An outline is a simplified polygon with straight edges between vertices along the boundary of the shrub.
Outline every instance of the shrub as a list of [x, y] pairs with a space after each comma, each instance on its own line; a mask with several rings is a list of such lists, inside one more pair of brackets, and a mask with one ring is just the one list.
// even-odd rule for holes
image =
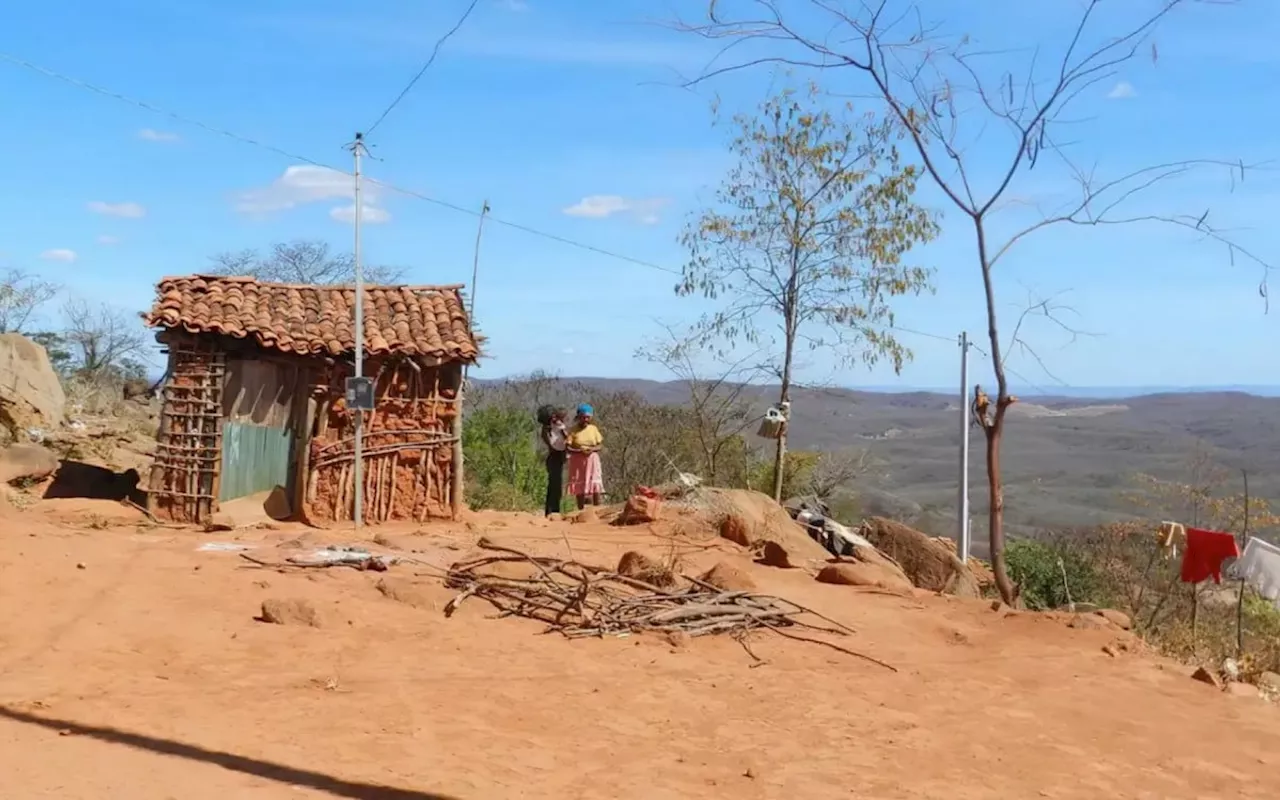
[[1021, 596], [1027, 607], [1036, 610], [1045, 610], [1066, 606], [1072, 602], [1105, 605], [1108, 599], [1105, 585], [1094, 566], [1076, 551], [1041, 540], [1023, 539], [1010, 542], [1005, 551], [1010, 576], [1021, 588]]

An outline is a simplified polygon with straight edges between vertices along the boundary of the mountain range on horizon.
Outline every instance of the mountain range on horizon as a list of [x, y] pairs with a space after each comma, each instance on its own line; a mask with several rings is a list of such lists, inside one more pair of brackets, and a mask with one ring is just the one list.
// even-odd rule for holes
[[[1280, 386], [1138, 387], [1064, 387], [1053, 396], [1015, 391], [1023, 401], [1010, 410], [1003, 447], [1007, 528], [1014, 535], [1034, 535], [1046, 529], [1062, 530], [1136, 518], [1180, 519], [1187, 509], [1164, 503], [1157, 496], [1136, 505], [1134, 497], [1145, 492], [1142, 476], [1180, 483], [1198, 479], [1203, 458], [1218, 466], [1222, 483], [1212, 491], [1240, 491], [1241, 472], [1247, 472], [1252, 495], [1280, 501]], [[794, 391], [789, 441], [795, 449], [835, 452], [865, 449], [877, 464], [849, 487], [864, 515], [895, 516], [935, 535], [950, 535], [955, 528], [959, 466], [958, 393], [921, 390], [829, 387]], [[564, 377], [559, 380], [605, 391], [630, 391], [657, 405], [679, 405], [688, 401], [688, 386], [682, 381]], [[972, 430], [969, 471], [975, 531], [985, 527], [986, 495], [982, 434]], [[776, 386], [751, 386], [742, 398], [761, 411], [776, 398]], [[985, 553], [983, 536], [975, 533], [975, 553]], [[481, 388], [502, 381], [480, 379]]]
[[[1017, 396], [1044, 400], [1101, 399], [1118, 400], [1156, 395], [1204, 394], [1242, 394], [1265, 398], [1280, 398], [1280, 385], [1251, 384], [1207, 385], [1072, 386], [1032, 387], [1011, 382], [1011, 392]], [[841, 391], [881, 394], [929, 394], [952, 396], [958, 394], [958, 388], [931, 386], [861, 385], [813, 387], [802, 385], [798, 388], [818, 388]], [[633, 377], [553, 376], [562, 381], [595, 384], [681, 384], [681, 380], [667, 380]], [[481, 382], [490, 383], [523, 379], [523, 374], [497, 377], [477, 376]], [[752, 384], [761, 388], [776, 388], [777, 384]]]

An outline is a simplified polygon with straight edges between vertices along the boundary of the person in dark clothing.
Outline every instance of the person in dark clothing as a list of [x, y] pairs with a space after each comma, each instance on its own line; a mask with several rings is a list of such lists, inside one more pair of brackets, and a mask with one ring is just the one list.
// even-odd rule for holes
[[558, 409], [551, 409], [548, 413], [541, 429], [541, 438], [547, 449], [546, 457], [547, 483], [544, 511], [547, 516], [560, 512], [563, 492], [563, 480], [567, 454], [567, 430], [565, 422], [565, 411]]

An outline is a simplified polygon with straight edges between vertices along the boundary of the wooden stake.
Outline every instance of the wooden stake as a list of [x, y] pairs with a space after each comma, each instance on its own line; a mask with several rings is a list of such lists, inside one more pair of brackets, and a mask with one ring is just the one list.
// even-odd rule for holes
[[391, 487], [387, 504], [386, 519], [391, 520], [394, 515], [394, 509], [397, 491], [397, 484], [396, 475], [398, 467], [399, 457], [399, 453], [396, 452], [391, 455]]
[[[1238, 661], [1243, 655], [1244, 645], [1243, 637], [1244, 601], [1246, 586], [1246, 579], [1242, 574], [1239, 586], [1237, 602], [1237, 647], [1236, 656]], [[1240, 547], [1242, 556], [1249, 540], [1249, 531], [1250, 503], [1249, 484], [1247, 470], [1241, 469], [1244, 487], [1243, 497], [1244, 503], [1242, 527], [1242, 535]]]
[[424, 448], [420, 456], [420, 460], [415, 483], [415, 502], [416, 500], [416, 486], [421, 483], [423, 496], [422, 503], [422, 509], [418, 512], [417, 520], [420, 524], [425, 521], [428, 512], [431, 489], [430, 480], [430, 469], [429, 462], [430, 448]]

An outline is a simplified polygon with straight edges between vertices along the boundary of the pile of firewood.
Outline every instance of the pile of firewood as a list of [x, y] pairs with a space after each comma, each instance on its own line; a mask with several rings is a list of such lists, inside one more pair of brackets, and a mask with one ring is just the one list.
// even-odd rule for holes
[[[754, 658], [746, 637], [752, 631], [770, 631], [788, 638], [819, 644], [894, 670], [890, 665], [825, 640], [799, 634], [801, 630], [836, 636], [850, 636], [852, 629], [809, 609], [777, 597], [744, 591], [723, 591], [692, 576], [678, 576], [674, 586], [662, 587], [603, 568], [551, 557], [537, 557], [481, 539], [478, 546], [493, 554], [453, 564], [448, 571], [445, 584], [460, 591], [444, 608], [449, 617], [465, 599], [474, 597], [486, 600], [499, 611], [499, 617], [518, 616], [544, 622], [548, 632], [558, 632], [569, 638], [616, 636], [642, 632], [679, 633], [692, 637], [719, 634], [732, 634]], [[508, 577], [493, 572], [512, 572], [494, 567], [504, 563], [526, 564], [528, 578]]]

